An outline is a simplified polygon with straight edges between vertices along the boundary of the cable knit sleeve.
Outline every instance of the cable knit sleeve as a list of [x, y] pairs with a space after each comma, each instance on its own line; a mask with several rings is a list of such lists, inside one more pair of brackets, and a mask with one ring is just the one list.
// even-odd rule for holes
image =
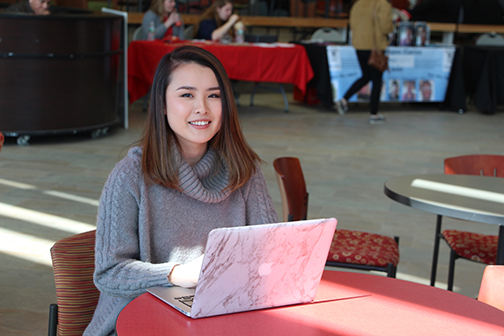
[[244, 197], [246, 201], [246, 219], [248, 225], [274, 223], [278, 222], [278, 218], [264, 177], [259, 167], [258, 166], [256, 172], [243, 188]]
[[95, 271], [94, 276], [95, 284], [99, 290], [111, 296], [122, 297], [133, 297], [145, 292], [146, 288], [157, 286], [169, 286], [167, 276], [174, 265], [171, 263], [153, 264], [145, 260], [140, 260], [140, 251], [141, 247], [140, 240], [138, 227], [139, 210], [142, 202], [142, 188], [145, 188], [139, 165], [134, 158], [128, 157], [119, 163], [112, 172], [103, 190], [98, 211], [95, 256]]

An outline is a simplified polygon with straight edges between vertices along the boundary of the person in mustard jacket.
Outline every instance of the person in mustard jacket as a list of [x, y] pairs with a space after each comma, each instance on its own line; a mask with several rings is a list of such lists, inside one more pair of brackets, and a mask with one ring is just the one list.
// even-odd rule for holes
[[378, 114], [378, 109], [380, 94], [382, 83], [382, 72], [367, 64], [371, 51], [375, 46], [379, 50], [384, 50], [388, 44], [388, 34], [393, 31], [394, 27], [392, 20], [392, 5], [386, 0], [357, 0], [350, 10], [349, 23], [352, 34], [352, 44], [356, 51], [362, 73], [362, 77], [355, 81], [345, 94], [343, 98], [336, 102], [336, 108], [342, 116], [348, 111], [348, 99], [358, 91], [371, 80], [372, 82], [372, 89], [370, 103], [370, 110], [371, 114], [369, 120], [371, 124], [382, 123], [385, 121], [384, 115]]

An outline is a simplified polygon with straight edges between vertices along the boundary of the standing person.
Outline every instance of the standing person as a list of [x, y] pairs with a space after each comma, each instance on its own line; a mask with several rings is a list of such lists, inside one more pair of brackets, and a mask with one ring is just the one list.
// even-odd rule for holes
[[[387, 35], [393, 31], [391, 4], [386, 0], [357, 0], [350, 10], [349, 22], [352, 33], [352, 45], [356, 50], [358, 59], [362, 73], [362, 77], [355, 81], [345, 94], [343, 98], [336, 102], [336, 108], [342, 116], [348, 111], [348, 99], [371, 80], [372, 82], [372, 90], [370, 102], [370, 116], [369, 121], [371, 124], [382, 123], [385, 121], [384, 115], [378, 114], [378, 110], [382, 80], [382, 73], [367, 63], [375, 42], [377, 50], [383, 50], [387, 47], [388, 43]], [[376, 14], [374, 23], [373, 12], [376, 7]]]
[[52, 0], [26, 0], [13, 4], [6, 8], [5, 13], [23, 13], [39, 15], [46, 15], [50, 14], [49, 7]]
[[157, 69], [152, 87], [148, 120], [139, 146], [131, 148], [126, 157], [115, 166], [104, 187], [98, 212], [94, 282], [101, 293], [93, 318], [84, 335], [100, 336], [113, 334], [118, 314], [131, 300], [145, 292], [148, 287], [171, 286], [193, 287], [197, 284], [208, 233], [215, 228], [271, 223], [278, 221], [264, 178], [259, 167], [260, 159], [247, 143], [241, 130], [229, 80], [221, 63], [208, 51], [192, 46], [183, 46], [164, 56]]
[[155, 30], [154, 39], [162, 39], [166, 37], [175, 36], [181, 39], [184, 39], [184, 25], [181, 17], [176, 8], [176, 4], [175, 0], [154, 0], [151, 4], [150, 8], [144, 15], [142, 22], [142, 39], [146, 40], [148, 37], [149, 30], [153, 22]]
[[196, 39], [203, 39], [215, 41], [229, 42], [233, 39], [234, 35], [233, 27], [240, 19], [238, 15], [232, 13], [233, 7], [233, 3], [229, 0], [216, 0], [211, 7], [210, 7], [202, 14], [200, 23], [195, 36]]

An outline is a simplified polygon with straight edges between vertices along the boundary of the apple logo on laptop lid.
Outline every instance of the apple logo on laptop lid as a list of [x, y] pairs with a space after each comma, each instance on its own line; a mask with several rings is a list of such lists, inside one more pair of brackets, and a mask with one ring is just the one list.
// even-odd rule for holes
[[266, 276], [270, 274], [271, 274], [273, 262], [267, 262], [269, 263], [265, 263], [261, 264], [258, 270], [259, 275], [262, 276]]

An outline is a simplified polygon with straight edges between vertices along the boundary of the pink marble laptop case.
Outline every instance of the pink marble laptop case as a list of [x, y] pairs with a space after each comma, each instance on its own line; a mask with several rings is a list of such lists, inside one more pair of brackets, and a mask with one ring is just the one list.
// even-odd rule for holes
[[196, 318], [309, 302], [313, 301], [317, 291], [337, 222], [334, 218], [240, 227], [216, 229], [209, 234], [204, 260], [191, 311], [190, 316]]

